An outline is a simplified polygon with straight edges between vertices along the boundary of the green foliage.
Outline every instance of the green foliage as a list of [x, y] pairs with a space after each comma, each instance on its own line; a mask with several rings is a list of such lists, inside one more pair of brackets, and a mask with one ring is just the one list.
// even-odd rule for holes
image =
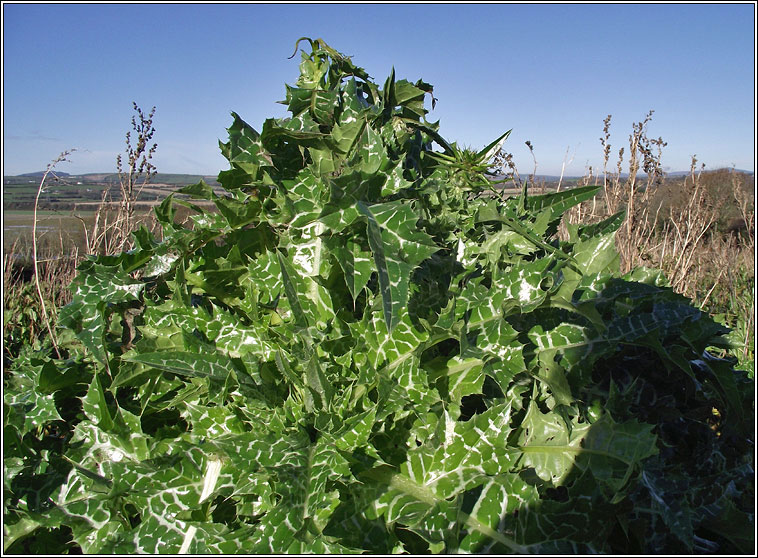
[[719, 290], [709, 307], [714, 319], [732, 329], [728, 337], [732, 345], [723, 352], [737, 360], [737, 367], [748, 372], [749, 378], [754, 378], [755, 366], [755, 332], [753, 320], [755, 315], [754, 289], [754, 277], [744, 272], [737, 274], [740, 287], [735, 291]]
[[[30, 533], [51, 535], [62, 528], [85, 553], [381, 553], [404, 552], [634, 553], [749, 552], [753, 545], [750, 382], [727, 362], [707, 355], [706, 347], [723, 345], [724, 329], [666, 286], [659, 272], [640, 268], [621, 278], [613, 240], [620, 216], [592, 226], [570, 226], [570, 240], [559, 243], [555, 234], [564, 211], [596, 193], [594, 187], [502, 200], [487, 178], [487, 164], [506, 135], [476, 154], [446, 142], [425, 118], [430, 84], [389, 78], [380, 89], [363, 70], [319, 40], [309, 40], [311, 53], [303, 52], [299, 80], [285, 92], [290, 118], [265, 120], [260, 134], [235, 114], [222, 150], [231, 165], [217, 177], [227, 193], [219, 195], [202, 181], [180, 191], [216, 204], [217, 213], [169, 196], [155, 211], [164, 233], [160, 243], [144, 228], [134, 232], [135, 249], [83, 263], [59, 322], [71, 332], [65, 360], [37, 355], [18, 360], [5, 386], [5, 550], [19, 551]], [[174, 221], [177, 204], [195, 209], [189, 228]]]
[[3, 355], [6, 362], [18, 357], [25, 346], [31, 346], [39, 350], [38, 334], [44, 329], [37, 294], [33, 283], [25, 283], [15, 282], [10, 285], [6, 285], [4, 295], [3, 322]]
[[[12, 250], [6, 257], [3, 284], [3, 361], [5, 369], [23, 353], [49, 349], [51, 345], [42, 307], [34, 279], [33, 263], [26, 263], [21, 254]], [[73, 261], [64, 258], [54, 259], [50, 255], [47, 262], [39, 263], [41, 291], [53, 325], [57, 317], [54, 313], [56, 306], [65, 304], [70, 298], [66, 287], [75, 273], [75, 265]]]

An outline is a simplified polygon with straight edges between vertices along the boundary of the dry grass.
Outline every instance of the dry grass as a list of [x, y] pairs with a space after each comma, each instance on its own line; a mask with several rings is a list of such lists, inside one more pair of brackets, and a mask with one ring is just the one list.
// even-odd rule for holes
[[[625, 147], [619, 148], [615, 171], [609, 171], [611, 115], [604, 120], [604, 134], [600, 139], [604, 156], [602, 176], [593, 176], [592, 167], [580, 183], [602, 185], [598, 195], [568, 212], [568, 223], [587, 223], [599, 221], [621, 210], [626, 210], [626, 219], [615, 236], [623, 273], [640, 266], [662, 269], [674, 290], [692, 299], [694, 303], [737, 331], [743, 346], [741, 360], [752, 360], [754, 353], [755, 299], [755, 195], [746, 175], [725, 169], [706, 173], [693, 156], [689, 175], [679, 180], [666, 180], [661, 165], [662, 150], [667, 144], [660, 138], [648, 139], [646, 129], [652, 115], [651, 110], [643, 121], [634, 124], [628, 143], [627, 178], [622, 177]], [[566, 238], [565, 225], [560, 234]], [[736, 231], [728, 231], [730, 222]]]
[[[4, 316], [3, 333], [4, 362], [6, 367], [17, 356], [25, 345], [39, 350], [42, 340], [50, 335], [50, 330], [55, 330], [57, 319], [57, 310], [71, 301], [71, 292], [65, 287], [72, 282], [76, 274], [77, 253], [61, 257], [61, 252], [48, 245], [38, 251], [36, 261], [33, 252], [17, 250], [17, 243], [4, 253], [3, 272], [3, 312]], [[42, 314], [42, 308], [51, 310], [46, 314]]]
[[[755, 242], [753, 230], [754, 218], [754, 200], [748, 195], [744, 176], [733, 172], [728, 175], [729, 184], [716, 191], [706, 183], [702, 167], [698, 170], [696, 157], [692, 158], [690, 174], [681, 181], [665, 184], [661, 163], [662, 148], [667, 144], [661, 139], [647, 138], [646, 128], [652, 116], [652, 110], [642, 122], [635, 123], [629, 139], [628, 177], [622, 178], [624, 147], [619, 150], [615, 172], [608, 171], [611, 146], [609, 142], [610, 116], [604, 120], [604, 135], [601, 139], [604, 155], [601, 190], [598, 196], [572, 209], [567, 215], [570, 223], [588, 223], [598, 221], [621, 210], [626, 210], [626, 219], [616, 236], [623, 274], [638, 266], [663, 268], [675, 291], [696, 299], [702, 278], [729, 254], [734, 268], [753, 267]], [[722, 248], [727, 240], [717, 226], [726, 210], [725, 187], [740, 209], [740, 216], [748, 226], [743, 236], [728, 251]], [[600, 176], [593, 176], [591, 167], [582, 184], [600, 183]], [[673, 184], [678, 198], [672, 199], [670, 192]], [[645, 172], [644, 179], [639, 173], [640, 169]]]

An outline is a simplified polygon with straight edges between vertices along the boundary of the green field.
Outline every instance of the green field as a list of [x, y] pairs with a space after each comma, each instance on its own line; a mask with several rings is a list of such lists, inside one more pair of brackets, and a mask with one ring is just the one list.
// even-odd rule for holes
[[[39, 198], [37, 231], [38, 249], [55, 253], [59, 251], [68, 254], [74, 248], [83, 249], [86, 245], [85, 229], [91, 231], [97, 209], [101, 205], [104, 191], [108, 189], [108, 200], [115, 205], [121, 200], [117, 174], [92, 173], [83, 175], [62, 177], [57, 180], [49, 177]], [[3, 180], [3, 211], [4, 253], [31, 254], [34, 207], [41, 178], [28, 176], [6, 176]], [[179, 188], [203, 180], [215, 188], [219, 184], [210, 176], [159, 173], [142, 190], [135, 204], [138, 217], [147, 214], [154, 205]]]
[[[121, 200], [117, 174], [92, 173], [83, 175], [61, 177], [57, 179], [49, 176], [39, 201], [41, 207], [52, 209], [76, 209], [101, 202], [104, 190], [109, 189], [108, 194], [112, 201]], [[17, 176], [5, 176], [3, 180], [3, 206], [4, 210], [17, 209], [33, 209], [41, 177]], [[157, 173], [141, 192], [138, 201], [147, 202], [163, 199], [169, 193], [187, 185], [196, 183], [203, 180], [214, 188], [219, 185], [212, 176]]]
[[[50, 210], [39, 210], [38, 214], [37, 233], [39, 248], [55, 252], [70, 253], [72, 247], [82, 247], [85, 242], [84, 228], [81, 220], [69, 212]], [[3, 214], [3, 249], [6, 254], [12, 251], [21, 254], [30, 253], [34, 218], [34, 212], [29, 210], [6, 210]], [[78, 211], [77, 215], [90, 227], [94, 218], [95, 211]]]

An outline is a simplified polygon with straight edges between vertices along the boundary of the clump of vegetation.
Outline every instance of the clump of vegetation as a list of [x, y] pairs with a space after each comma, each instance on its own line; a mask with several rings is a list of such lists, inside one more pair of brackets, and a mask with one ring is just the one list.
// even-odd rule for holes
[[[480, 151], [457, 148], [426, 120], [425, 99], [432, 85], [388, 77], [381, 89], [362, 68], [321, 41], [308, 39], [296, 84], [285, 89], [290, 118], [265, 120], [260, 133], [235, 114], [222, 152], [231, 165], [217, 177], [225, 192], [220, 195], [202, 181], [179, 191], [215, 205], [215, 212], [171, 195], [156, 209], [162, 240], [143, 227], [132, 233], [133, 249], [84, 260], [72, 285], [72, 301], [59, 312], [61, 359], [40, 353], [20, 355], [5, 382], [5, 551], [14, 552], [45, 539], [47, 552], [74, 549], [89, 553], [457, 553], [636, 553], [749, 552], [753, 547], [752, 382], [707, 348], [726, 345], [726, 329], [667, 286], [661, 272], [639, 266], [622, 273], [615, 240], [624, 212], [594, 223], [564, 223], [565, 212], [596, 196], [600, 187], [586, 186], [544, 195], [503, 198], [488, 173], [508, 132]], [[176, 222], [176, 206], [192, 209], [191, 224]]]

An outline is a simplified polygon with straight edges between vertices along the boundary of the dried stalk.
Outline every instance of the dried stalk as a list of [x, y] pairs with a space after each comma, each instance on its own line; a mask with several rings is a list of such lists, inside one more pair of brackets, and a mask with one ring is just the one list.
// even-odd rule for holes
[[39, 200], [43, 191], [45, 182], [49, 174], [53, 171], [56, 164], [63, 161], [68, 161], [67, 157], [76, 149], [71, 149], [63, 152], [52, 162], [48, 164], [45, 172], [40, 182], [35, 199], [33, 218], [32, 243], [33, 245], [33, 260], [35, 284], [36, 289], [40, 303], [44, 320], [54, 349], [58, 358], [60, 358], [60, 354], [57, 341], [48, 315], [41, 287], [39, 276], [38, 244], [37, 239], [37, 228]]

